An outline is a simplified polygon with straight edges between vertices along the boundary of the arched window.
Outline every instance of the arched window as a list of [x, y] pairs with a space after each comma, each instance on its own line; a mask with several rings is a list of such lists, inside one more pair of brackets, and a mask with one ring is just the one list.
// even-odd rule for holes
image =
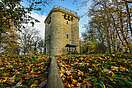
[[68, 39], [69, 37], [68, 33], [65, 33], [66, 38]]
[[68, 21], [70, 21], [71, 20], [71, 16], [68, 16]]
[[64, 19], [68, 20], [66, 19], [68, 19], [68, 15], [65, 14], [64, 17]]

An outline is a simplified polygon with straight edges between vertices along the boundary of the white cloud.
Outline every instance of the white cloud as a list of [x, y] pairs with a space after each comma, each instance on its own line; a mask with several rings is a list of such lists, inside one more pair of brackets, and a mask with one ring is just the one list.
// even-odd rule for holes
[[36, 13], [31, 13], [31, 16], [36, 19], [40, 21], [41, 22], [36, 22], [34, 25], [34, 27], [40, 31], [40, 34], [43, 39], [44, 39], [45, 33], [45, 26], [44, 21], [46, 17], [45, 15], [41, 15]]

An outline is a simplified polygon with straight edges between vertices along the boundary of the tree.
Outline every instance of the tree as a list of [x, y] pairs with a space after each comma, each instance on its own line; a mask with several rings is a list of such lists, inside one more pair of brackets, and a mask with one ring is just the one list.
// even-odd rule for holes
[[38, 43], [38, 48], [40, 53], [45, 53], [44, 48], [45, 50], [45, 48], [44, 44], [45, 46], [44, 39], [40, 39]]
[[[92, 36], [94, 35], [97, 42], [98, 43], [104, 46], [106, 46], [106, 49], [108, 53], [125, 52], [130, 52], [131, 48], [130, 46], [131, 44], [131, 38], [129, 29], [129, 27], [131, 31], [130, 24], [130, 18], [128, 14], [129, 14], [128, 10], [128, 6], [127, 8], [126, 5], [124, 1], [123, 2], [118, 0], [94, 0], [92, 5], [91, 8], [88, 13], [91, 18], [90, 22], [89, 23], [89, 29], [85, 28], [88, 30], [95, 30], [93, 32], [94, 34]], [[90, 37], [91, 37], [91, 35], [87, 36]], [[89, 31], [87, 32], [90, 33]]]
[[[15, 54], [16, 52], [16, 50], [19, 46], [17, 40], [18, 42], [18, 38], [17, 33], [18, 31], [22, 31], [23, 27], [24, 28], [22, 24], [24, 23], [28, 23], [31, 21], [29, 20], [35, 19], [30, 16], [26, 14], [29, 13], [33, 10], [37, 10], [38, 11], [42, 9], [37, 6], [40, 5], [46, 5], [50, 3], [50, 0], [40, 0], [42, 1], [34, 0], [26, 0], [23, 1], [25, 2], [29, 4], [28, 7], [22, 6], [22, 4], [20, 4], [23, 0], [0, 0], [0, 50], [1, 50], [0, 52], [7, 51], [8, 53], [12, 53], [9, 55]], [[34, 24], [33, 21], [32, 24]]]
[[14, 25], [17, 25], [21, 22], [19, 21], [21, 18], [23, 13], [25, 13], [23, 9], [21, 8], [20, 7], [19, 0], [11, 0], [13, 1], [7, 0], [1, 0], [0, 3], [0, 10], [1, 8], [0, 13], [0, 47], [4, 49], [2, 50], [6, 50], [6, 53], [10, 53], [10, 55], [14, 55], [12, 54], [15, 53], [15, 49], [17, 46], [17, 42], [16, 44], [17, 39], [16, 32], [15, 34], [17, 26]]
[[20, 31], [20, 37], [19, 42], [20, 40], [20, 45], [22, 53], [27, 54], [34, 51], [37, 51], [38, 45], [38, 43], [42, 40], [40, 36], [39, 35], [39, 31], [32, 27], [27, 27], [23, 29], [21, 33]]

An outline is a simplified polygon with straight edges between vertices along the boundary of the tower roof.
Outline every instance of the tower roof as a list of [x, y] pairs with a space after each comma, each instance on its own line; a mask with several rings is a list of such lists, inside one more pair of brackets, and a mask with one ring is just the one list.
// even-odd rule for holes
[[77, 12], [71, 10], [63, 7], [57, 6], [53, 7], [53, 8], [49, 13], [46, 19], [45, 18], [45, 23], [48, 17], [49, 17], [51, 13], [55, 12], [59, 12], [66, 13], [73, 16], [79, 20], [79, 15], [78, 17]]

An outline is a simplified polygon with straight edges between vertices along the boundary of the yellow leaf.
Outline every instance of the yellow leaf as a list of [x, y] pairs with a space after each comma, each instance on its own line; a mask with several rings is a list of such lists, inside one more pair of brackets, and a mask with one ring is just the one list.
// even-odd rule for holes
[[64, 73], [65, 73], [65, 71], [63, 67], [61, 67], [61, 72]]
[[126, 71], [126, 68], [122, 66], [120, 66], [119, 70], [120, 68], [120, 71]]
[[72, 83], [73, 84], [77, 84], [77, 80], [74, 80], [73, 78]]
[[8, 77], [2, 77], [4, 78], [3, 82], [6, 82], [8, 79]]
[[111, 69], [114, 71], [118, 71], [119, 67], [113, 66], [111, 66]]

